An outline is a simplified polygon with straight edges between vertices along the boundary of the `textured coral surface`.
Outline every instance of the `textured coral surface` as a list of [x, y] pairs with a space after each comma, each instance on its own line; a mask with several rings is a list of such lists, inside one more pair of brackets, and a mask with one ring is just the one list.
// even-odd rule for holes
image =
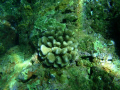
[[77, 55], [78, 50], [77, 49], [78, 44], [73, 35], [72, 34], [72, 30], [60, 30], [59, 28], [55, 30], [48, 30], [42, 33], [41, 38], [39, 38], [38, 44], [39, 48], [38, 48], [40, 59], [44, 60], [43, 63], [48, 66], [53, 66], [55, 68], [59, 67], [63, 67], [67, 65], [68, 65], [73, 62], [74, 59], [75, 61], [75, 58]]

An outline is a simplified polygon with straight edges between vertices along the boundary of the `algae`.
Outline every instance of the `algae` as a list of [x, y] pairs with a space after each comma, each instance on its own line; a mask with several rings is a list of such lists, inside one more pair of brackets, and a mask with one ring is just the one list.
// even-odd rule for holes
[[[55, 0], [1, 0], [0, 3], [0, 65], [0, 90], [35, 90], [97, 90], [120, 90], [120, 84], [119, 80], [120, 78], [120, 74], [119, 67], [120, 69], [119, 51], [119, 38], [120, 34], [119, 23], [120, 1], [116, 0]], [[57, 67], [56, 63], [59, 64], [63, 63], [62, 65], [64, 66], [63, 59], [65, 63], [66, 62], [71, 61], [65, 67], [59, 68], [55, 68]], [[43, 45], [50, 48], [47, 53], [44, 53]], [[78, 51], [73, 51], [75, 47]], [[43, 66], [45, 64], [51, 67]], [[38, 51], [42, 50], [41, 53]], [[49, 64], [47, 60], [49, 60]], [[55, 64], [51, 63], [55, 62]], [[47, 55], [45, 54], [50, 53]], [[53, 31], [56, 30], [56, 32]], [[52, 47], [52, 53], [51, 51]]]

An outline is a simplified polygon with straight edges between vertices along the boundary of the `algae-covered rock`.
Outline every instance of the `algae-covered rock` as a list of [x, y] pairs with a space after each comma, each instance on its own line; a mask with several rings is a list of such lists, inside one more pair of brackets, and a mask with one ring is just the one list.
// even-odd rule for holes
[[5, 51], [4, 47], [2, 43], [0, 43], [0, 54], [1, 54]]

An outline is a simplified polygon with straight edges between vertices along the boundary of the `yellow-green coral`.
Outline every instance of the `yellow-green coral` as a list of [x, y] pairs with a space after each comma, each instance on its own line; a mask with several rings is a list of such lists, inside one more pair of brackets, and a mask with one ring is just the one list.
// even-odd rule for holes
[[55, 68], [59, 67], [63, 67], [70, 64], [73, 60], [75, 60], [77, 53], [77, 48], [78, 44], [75, 39], [73, 35], [72, 34], [72, 30], [68, 30], [68, 29], [61, 30], [60, 28], [55, 28], [57, 29], [48, 30], [42, 33], [42, 37], [40, 39], [39, 37], [38, 47], [39, 47], [38, 49], [40, 58], [42, 59], [45, 65], [55, 67]]

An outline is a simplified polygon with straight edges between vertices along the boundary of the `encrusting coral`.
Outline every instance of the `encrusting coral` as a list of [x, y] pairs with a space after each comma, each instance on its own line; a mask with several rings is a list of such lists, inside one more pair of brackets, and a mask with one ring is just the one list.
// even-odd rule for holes
[[59, 30], [56, 28], [57, 29], [52, 30], [54, 29], [50, 30], [44, 31], [38, 41], [38, 50], [40, 58], [46, 66], [55, 67], [53, 68], [63, 67], [68, 65], [75, 60], [76, 54], [77, 56], [77, 50], [78, 52], [77, 48], [78, 44], [75, 39], [73, 33], [72, 35], [72, 30], [65, 29], [63, 30]]

